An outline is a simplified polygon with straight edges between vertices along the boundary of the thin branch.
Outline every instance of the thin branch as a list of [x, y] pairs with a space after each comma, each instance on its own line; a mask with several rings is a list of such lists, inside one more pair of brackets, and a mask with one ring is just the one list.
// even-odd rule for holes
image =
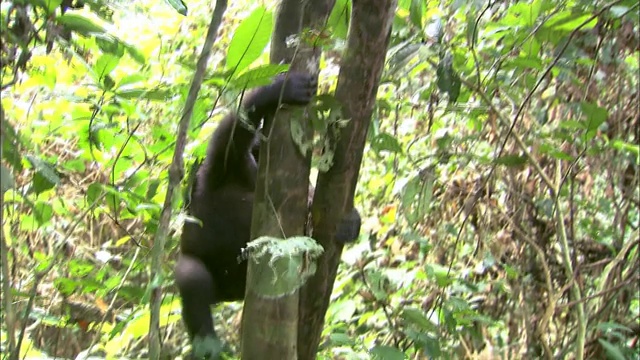
[[179, 124], [175, 150], [172, 162], [169, 169], [169, 182], [161, 215], [153, 246], [151, 270], [152, 276], [150, 286], [151, 290], [149, 348], [150, 359], [159, 359], [161, 346], [160, 341], [160, 308], [162, 300], [161, 291], [163, 280], [164, 249], [172, 213], [172, 207], [175, 189], [179, 186], [184, 174], [183, 155], [186, 143], [187, 134], [195, 103], [204, 78], [208, 61], [225, 11], [227, 7], [227, 0], [217, 0], [216, 4], [201, 53], [197, 63], [194, 75]]

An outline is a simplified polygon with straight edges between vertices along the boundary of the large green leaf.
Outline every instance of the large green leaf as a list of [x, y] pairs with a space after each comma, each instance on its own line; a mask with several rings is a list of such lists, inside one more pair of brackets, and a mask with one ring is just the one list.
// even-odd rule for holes
[[406, 359], [406, 355], [398, 349], [390, 346], [378, 345], [371, 350], [372, 358], [378, 360], [402, 360]]
[[105, 29], [102, 27], [96, 24], [91, 20], [83, 16], [76, 14], [64, 14], [64, 15], [57, 17], [56, 21], [62, 25], [67, 29], [76, 32], [85, 36], [95, 33], [105, 33]]
[[249, 70], [245, 72], [230, 82], [229, 85], [232, 88], [241, 89], [239, 90], [261, 86], [268, 85], [273, 79], [277, 75], [288, 70], [289, 66], [288, 64], [265, 64]]
[[255, 61], [261, 54], [270, 40], [271, 36], [273, 21], [272, 13], [262, 6], [260, 6], [253, 11], [237, 28], [229, 45], [226, 62], [226, 68], [237, 73], [243, 70]]
[[333, 31], [332, 37], [338, 39], [345, 39], [347, 38], [350, 19], [351, 17], [351, 2], [348, 0], [337, 0], [333, 8], [328, 20], [327, 24], [329, 28]]

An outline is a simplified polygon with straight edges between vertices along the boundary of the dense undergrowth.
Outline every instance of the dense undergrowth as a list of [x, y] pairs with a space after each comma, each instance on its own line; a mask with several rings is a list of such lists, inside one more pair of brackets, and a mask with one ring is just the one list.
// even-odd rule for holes
[[[609, 2], [536, 0], [493, 3], [400, 1], [358, 187], [356, 205], [364, 215], [363, 231], [358, 242], [345, 250], [326, 323], [319, 359], [533, 358], [628, 359], [640, 357], [639, 234], [639, 39], [638, 2]], [[71, 358], [89, 353], [104, 357], [143, 358], [147, 355], [149, 258], [163, 200], [179, 117], [211, 11], [208, 2], [189, 4], [189, 17], [182, 17], [161, 1], [111, 2], [108, 8], [69, 9], [66, 13], [92, 19], [103, 31], [85, 31], [88, 25], [72, 17], [49, 23], [44, 10], [12, 1], [2, 3], [2, 181], [3, 291], [11, 290], [11, 309], [3, 302], [3, 320], [12, 315], [17, 321], [14, 333], [28, 358]], [[206, 80], [195, 109], [186, 152], [187, 165], [203, 155], [209, 135], [225, 111], [234, 111], [239, 92], [225, 90], [224, 62], [235, 28], [256, 6], [236, 1], [227, 11]], [[180, 305], [170, 277], [183, 215], [172, 220], [172, 237], [166, 248], [163, 318], [163, 350], [171, 359], [186, 351], [187, 341], [179, 313]], [[321, 93], [333, 91], [346, 32], [343, 19], [335, 13], [321, 73]], [[238, 349], [241, 303], [221, 304], [215, 313], [217, 328], [233, 349]], [[3, 355], [8, 345], [10, 328], [1, 328]], [[268, 62], [267, 50], [253, 65]]]

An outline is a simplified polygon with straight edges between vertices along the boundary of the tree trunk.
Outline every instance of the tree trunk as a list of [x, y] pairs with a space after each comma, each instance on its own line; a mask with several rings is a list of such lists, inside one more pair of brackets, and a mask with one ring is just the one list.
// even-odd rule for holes
[[[265, 235], [281, 238], [304, 234], [308, 210], [309, 175], [312, 153], [302, 154], [292, 138], [291, 127], [292, 120], [298, 122], [303, 130], [305, 142], [312, 142], [313, 129], [306, 116], [295, 119], [291, 118], [294, 112], [280, 110], [273, 119], [265, 122], [263, 133], [268, 136], [268, 142], [261, 145], [252, 224], [252, 239]], [[298, 292], [274, 298], [267, 298], [252, 290], [251, 284], [258, 279], [258, 274], [272, 271], [268, 262], [255, 263], [249, 259], [246, 293], [243, 316], [242, 351], [243, 359], [277, 359], [290, 360], [297, 359]], [[291, 70], [301, 72], [319, 68], [320, 49], [302, 42], [298, 48], [287, 48], [285, 41], [289, 35], [300, 34], [301, 26], [315, 28], [315, 25], [324, 25], [335, 0], [320, 0], [311, 4], [309, 9], [302, 9], [300, 0], [283, 0], [279, 8], [272, 42], [271, 63], [291, 63]], [[317, 12], [304, 15], [305, 23], [302, 22], [303, 10]], [[325, 14], [319, 14], [316, 9], [324, 10]], [[313, 23], [306, 19], [314, 19]]]
[[397, 0], [353, 0], [351, 22], [346, 53], [342, 60], [335, 97], [342, 105], [343, 117], [351, 120], [342, 131], [335, 152], [333, 166], [325, 173], [319, 175], [312, 206], [313, 222], [313, 236], [324, 248], [324, 253], [320, 259], [316, 273], [302, 289], [300, 297], [300, 307], [298, 345], [298, 359], [303, 360], [315, 360], [326, 312], [329, 302], [343, 246], [334, 241], [335, 226], [352, 205], [356, 185], [369, 124], [384, 63], [393, 18]]

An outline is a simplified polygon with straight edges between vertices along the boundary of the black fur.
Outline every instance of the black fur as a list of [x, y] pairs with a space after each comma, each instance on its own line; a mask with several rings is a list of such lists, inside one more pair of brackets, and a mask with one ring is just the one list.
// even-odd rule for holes
[[[240, 300], [244, 298], [246, 281], [247, 263], [238, 261], [241, 250], [250, 239], [251, 220], [257, 169], [257, 157], [259, 143], [256, 131], [262, 120], [273, 116], [278, 106], [281, 94], [282, 103], [292, 105], [307, 105], [316, 92], [317, 84], [313, 76], [296, 73], [278, 76], [272, 84], [257, 89], [244, 100], [243, 107], [249, 126], [243, 124], [238, 114], [230, 113], [223, 119], [211, 138], [205, 160], [197, 172], [189, 209], [191, 215], [203, 223], [185, 222], [181, 240], [181, 252], [175, 268], [175, 278], [182, 301], [182, 315], [191, 340], [197, 337], [217, 339], [209, 306], [222, 301]], [[343, 228], [349, 233], [339, 230], [339, 239], [347, 241], [355, 239], [359, 232], [360, 218], [356, 210], [357, 222], [351, 217], [352, 222]]]

